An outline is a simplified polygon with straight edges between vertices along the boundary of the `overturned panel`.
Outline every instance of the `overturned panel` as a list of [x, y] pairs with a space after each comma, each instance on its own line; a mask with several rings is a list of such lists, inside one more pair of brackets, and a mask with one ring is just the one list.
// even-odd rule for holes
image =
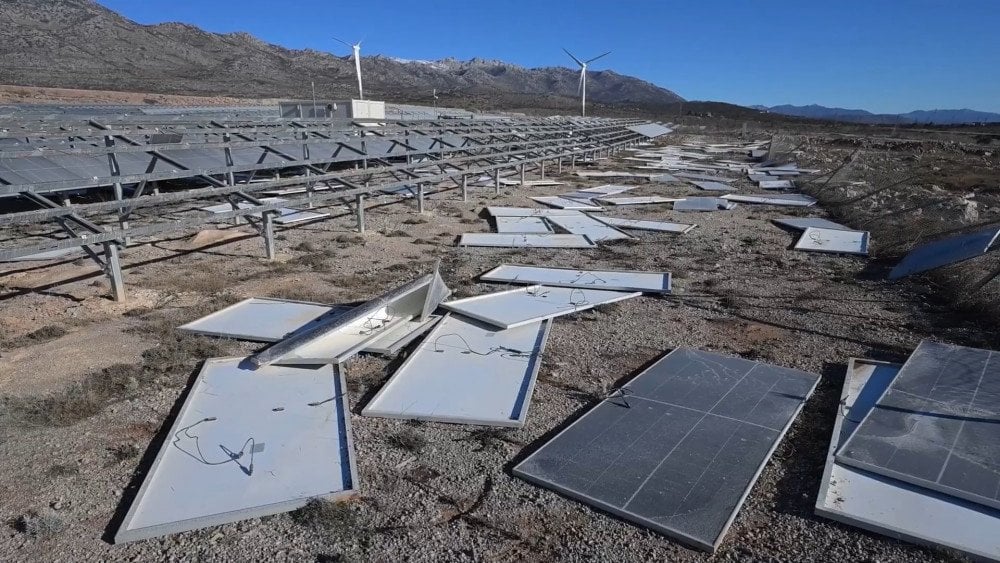
[[546, 267], [525, 265], [508, 265], [504, 264], [481, 275], [480, 280], [506, 283], [539, 284], [557, 287], [575, 287], [625, 291], [639, 291], [651, 293], [669, 293], [671, 289], [671, 277], [669, 272], [654, 272], [607, 270], [583, 270], [567, 268]]
[[850, 359], [840, 401], [841, 408], [836, 409], [836, 418], [821, 487], [816, 503], [816, 514], [893, 538], [920, 544], [943, 546], [962, 551], [970, 555], [1000, 561], [1000, 511], [986, 509], [978, 505], [900, 481], [891, 479], [838, 463], [834, 458], [836, 450], [854, 431], [897, 375], [901, 365], [862, 359]]
[[793, 247], [797, 250], [831, 253], [851, 254], [867, 256], [869, 248], [869, 233], [865, 231], [842, 230], [813, 227], [807, 227]]
[[836, 460], [841, 463], [897, 479], [995, 509], [1000, 509], [1000, 386], [1000, 352], [952, 345], [923, 340], [913, 353], [884, 393], [836, 454]]
[[117, 544], [290, 511], [301, 507], [314, 498], [337, 499], [358, 490], [345, 385], [338, 367], [321, 366], [314, 369], [270, 366], [256, 370], [243, 367], [243, 358], [207, 359], [114, 538]]
[[488, 214], [494, 217], [523, 217], [542, 216], [567, 215], [577, 215], [581, 213], [580, 211], [565, 209], [545, 209], [531, 208], [509, 207], [487, 207], [486, 210]]
[[599, 186], [579, 189], [579, 192], [601, 195], [614, 195], [635, 189], [635, 186], [631, 186], [607, 184]]
[[495, 217], [496, 229], [497, 233], [551, 233], [552, 229], [548, 225], [543, 218], [534, 216], [528, 216], [526, 217]]
[[690, 182], [700, 189], [708, 191], [732, 191], [736, 189], [731, 186], [722, 182], [712, 181], [692, 181]]
[[343, 362], [364, 349], [380, 337], [382, 333], [412, 319], [425, 320], [441, 300], [451, 294], [436, 271], [390, 291], [342, 314], [320, 319], [285, 339], [249, 357], [250, 365], [261, 366], [270, 364], [307, 365]]
[[590, 216], [581, 214], [577, 216], [552, 216], [547, 219], [551, 224], [570, 233], [578, 235], [583, 235], [592, 241], [597, 242], [612, 240], [619, 240], [633, 238], [617, 229], [599, 221]]
[[764, 195], [742, 194], [727, 194], [722, 198], [732, 201], [743, 203], [783, 206], [804, 207], [811, 207], [817, 203], [816, 199], [804, 194], [772, 194]]
[[680, 172], [675, 174], [676, 177], [692, 180], [697, 180], [713, 182], [730, 182], [735, 180], [734, 178], [730, 178], [707, 174], [687, 172]]
[[527, 413], [551, 321], [541, 321], [502, 331], [475, 320], [448, 314], [406, 360], [361, 412], [365, 416], [427, 420], [431, 421], [513, 427], [523, 427]]
[[513, 474], [706, 551], [717, 549], [767, 461], [819, 381], [815, 374], [687, 348], [680, 348], [663, 357], [550, 440], [513, 469]]
[[458, 245], [476, 247], [539, 248], [596, 248], [596, 243], [584, 235], [572, 234], [557, 234], [553, 233], [547, 234], [485, 233], [466, 233], [461, 235]]
[[386, 330], [379, 337], [365, 345], [363, 352], [382, 355], [394, 355], [429, 330], [441, 319], [441, 315], [431, 315], [425, 320], [414, 319], [406, 321]]
[[570, 199], [557, 196], [540, 196], [530, 198], [535, 201], [555, 208], [573, 210], [597, 211], [601, 211], [602, 207], [576, 199]]
[[683, 234], [688, 232], [697, 226], [692, 224], [629, 219], [602, 216], [598, 218], [601, 222], [620, 229], [630, 229]]
[[758, 185], [761, 189], [776, 190], [790, 189], [795, 187], [793, 182], [790, 180], [762, 180], [758, 181]]
[[680, 200], [684, 198], [670, 198], [659, 196], [637, 196], [635, 197], [601, 197], [596, 200], [600, 202], [611, 205], [635, 205], [672, 203]]
[[673, 130], [658, 123], [647, 123], [627, 127], [627, 129], [648, 138], [654, 138], [671, 133]]
[[470, 318], [476, 319], [501, 328], [511, 328], [547, 319], [574, 313], [602, 305], [640, 296], [640, 292], [625, 292], [573, 287], [553, 287], [534, 285], [528, 287], [481, 295], [457, 300], [440, 304], [444, 308]]
[[278, 342], [322, 317], [345, 312], [350, 307], [333, 307], [316, 303], [280, 299], [260, 298], [249, 298], [179, 327], [178, 330], [191, 333], [260, 342]]
[[776, 224], [793, 229], [803, 231], [811, 227], [836, 230], [845, 230], [849, 231], [853, 229], [846, 226], [821, 218], [809, 218], [787, 217], [781, 217], [772, 221]]
[[673, 211], [688, 211], [705, 212], [725, 210], [730, 210], [735, 208], [737, 204], [721, 198], [711, 197], [689, 197], [673, 203]]
[[889, 279], [896, 279], [978, 257], [987, 252], [1000, 240], [1000, 227], [991, 227], [984, 230], [930, 242], [917, 247], [905, 256], [893, 269], [889, 274]]

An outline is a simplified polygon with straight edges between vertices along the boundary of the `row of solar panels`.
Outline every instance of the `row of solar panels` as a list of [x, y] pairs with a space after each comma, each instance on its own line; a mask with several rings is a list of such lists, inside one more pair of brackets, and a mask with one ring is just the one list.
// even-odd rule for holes
[[[345, 134], [338, 141], [309, 142], [310, 160], [303, 159], [303, 142], [283, 142], [231, 150], [234, 172], [267, 168], [279, 168], [314, 162], [351, 162], [365, 158], [404, 157], [407, 153], [422, 154], [448, 148], [448, 144], [460, 148], [468, 143], [468, 137], [451, 134], [434, 136], [412, 135], [396, 138], [405, 142], [409, 149], [392, 138], [372, 137], [362, 138]], [[34, 191], [57, 191], [109, 185], [115, 182], [106, 154], [66, 154], [50, 153], [43, 156], [23, 156], [15, 158], [0, 158], [0, 184], [11, 186], [56, 183], [51, 188]], [[165, 173], [169, 175], [187, 171], [221, 173], [227, 170], [226, 154], [222, 147], [170, 149], [168, 144], [149, 148], [158, 151], [156, 155], [146, 152], [117, 152], [116, 157], [121, 176]], [[14, 192], [18, 190], [8, 188], [0, 191]]]

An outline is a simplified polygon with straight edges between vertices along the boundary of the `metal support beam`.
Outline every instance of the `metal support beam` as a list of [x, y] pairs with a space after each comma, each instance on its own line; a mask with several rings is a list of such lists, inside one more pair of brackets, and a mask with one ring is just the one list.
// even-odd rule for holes
[[499, 196], [501, 192], [500, 177], [500, 172], [499, 168], [494, 170], [495, 194], [495, 195]]
[[468, 199], [468, 175], [462, 175], [461, 189], [462, 201], [467, 203]]
[[557, 165], [557, 174], [562, 174], [562, 157], [560, 157], [556, 159]]
[[540, 161], [540, 177], [541, 179], [545, 179], [545, 160]]
[[520, 178], [521, 186], [523, 187], [525, 186], [526, 178], [526, 169], [525, 164], [522, 163], [519, 167], [520, 174]]
[[418, 213], [424, 214], [424, 196], [425, 192], [423, 183], [417, 183], [417, 193]]
[[356, 200], [356, 210], [357, 228], [359, 233], [365, 233], [365, 214], [364, 205], [365, 195], [357, 195]]
[[119, 249], [115, 241], [104, 243], [105, 263], [105, 273], [110, 279], [112, 295], [115, 301], [120, 302], [124, 302], [126, 297], [119, 253]]
[[273, 228], [274, 212], [265, 212], [262, 217], [261, 232], [264, 239], [266, 256], [268, 260], [274, 260], [276, 257], [276, 252]]

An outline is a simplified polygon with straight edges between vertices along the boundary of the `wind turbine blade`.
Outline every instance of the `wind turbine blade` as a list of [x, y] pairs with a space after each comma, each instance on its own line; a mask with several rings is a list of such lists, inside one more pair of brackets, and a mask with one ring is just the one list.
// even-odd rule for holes
[[584, 62], [589, 63], [590, 63], [603, 57], [609, 54], [611, 54], [611, 52], [610, 51], [588, 60]]
[[336, 37], [333, 37], [334, 40], [339, 42], [345, 45], [345, 46], [352, 47], [352, 45], [343, 40]]
[[584, 63], [567, 50], [568, 49], [563, 48], [564, 52], [572, 58], [578, 65], [583, 66], [584, 66]]

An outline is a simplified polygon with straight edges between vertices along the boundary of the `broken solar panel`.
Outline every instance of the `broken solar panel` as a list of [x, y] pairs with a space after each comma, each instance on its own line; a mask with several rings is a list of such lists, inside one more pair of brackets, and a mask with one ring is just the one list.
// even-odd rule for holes
[[661, 232], [678, 233], [682, 234], [688, 232], [697, 225], [678, 223], [628, 219], [602, 216], [597, 219], [606, 224], [622, 229], [645, 230], [650, 231]]
[[639, 196], [635, 197], [600, 197], [595, 200], [610, 205], [633, 205], [656, 204], [672, 203], [683, 198], [670, 198], [659, 196]]
[[907, 254], [893, 269], [889, 274], [889, 279], [897, 279], [914, 274], [970, 259], [980, 256], [990, 250], [1000, 238], [1000, 227], [991, 227], [984, 230], [930, 242], [917, 247]]
[[466, 233], [461, 235], [458, 246], [487, 247], [526, 248], [595, 248], [597, 245], [585, 235], [576, 234], [532, 233], [519, 234], [515, 233]]
[[765, 195], [743, 194], [726, 194], [723, 198], [736, 202], [747, 203], [771, 205], [803, 207], [809, 207], [816, 204], [817, 200], [805, 194], [783, 194], [779, 195], [769, 194]]
[[528, 216], [530, 217], [494, 217], [497, 233], [551, 233], [552, 231], [542, 217]]
[[838, 463], [834, 454], [870, 411], [897, 375], [901, 365], [853, 358], [849, 361], [840, 402], [841, 408], [836, 409], [836, 418], [822, 482], [815, 508], [817, 514], [843, 523], [914, 543], [949, 547], [975, 556], [1000, 560], [1000, 511], [986, 509], [981, 506], [897, 480], [891, 479]]
[[680, 172], [675, 174], [677, 177], [696, 180], [701, 180], [713, 182], [729, 182], [734, 181], [734, 178], [728, 178], [714, 175], [686, 172]]
[[247, 362], [258, 367], [273, 364], [296, 365], [308, 365], [344, 362], [376, 341], [386, 332], [410, 320], [425, 320], [450, 292], [438, 273], [434, 272], [390, 291], [342, 314], [322, 318], [250, 357]]
[[496, 426], [520, 427], [524, 424], [551, 321], [541, 321], [506, 330], [499, 330], [482, 322], [455, 315], [447, 315], [406, 360], [362, 411], [363, 416], [411, 419]]
[[681, 347], [653, 364], [513, 468], [513, 474], [704, 550], [716, 550], [758, 476], [820, 378], [815, 374]]
[[868, 252], [869, 240], [869, 233], [865, 231], [842, 230], [813, 227], [807, 227], [793, 247], [797, 250], [831, 253], [836, 253], [862, 255], [866, 256]]
[[276, 342], [301, 329], [325, 315], [335, 315], [347, 311], [350, 307], [336, 307], [315, 303], [280, 299], [260, 298], [249, 298], [179, 327], [178, 330], [198, 334], [261, 342]]
[[689, 197], [673, 203], [673, 211], [696, 211], [703, 212], [734, 209], [737, 204], [721, 198], [711, 197]]
[[441, 307], [465, 316], [505, 329], [590, 309], [601, 305], [641, 296], [639, 292], [625, 292], [573, 287], [553, 287], [534, 285], [527, 287], [476, 296], [443, 303]]
[[774, 189], [779, 190], [786, 189], [790, 189], [794, 187], [794, 184], [789, 180], [762, 180], [758, 182], [758, 186], [762, 189]]
[[555, 196], [540, 196], [530, 198], [540, 203], [561, 209], [594, 211], [602, 211], [601, 207], [581, 200], [571, 199]]
[[114, 538], [117, 544], [290, 511], [301, 507], [314, 498], [338, 499], [358, 489], [345, 384], [338, 367], [327, 365], [314, 368], [268, 366], [257, 370], [242, 367], [244, 358], [207, 359]]
[[951, 345], [923, 340], [885, 392], [843, 445], [835, 458], [839, 462], [937, 491], [996, 509], [1000, 507], [1000, 354], [994, 351]]
[[551, 224], [572, 234], [583, 235], [592, 241], [597, 242], [613, 240], [629, 239], [633, 237], [588, 215], [581, 214], [574, 216], [553, 216], [546, 218]]
[[667, 272], [653, 272], [614, 270], [582, 270], [578, 269], [504, 264], [481, 275], [480, 279], [486, 281], [509, 283], [534, 284], [561, 287], [577, 287], [624, 291], [639, 291], [651, 293], [669, 293], [671, 289], [671, 275]]
[[848, 227], [822, 218], [808, 218], [786, 217], [782, 217], [773, 220], [776, 224], [798, 230], [803, 231], [811, 227], [836, 230], [853, 230]]
[[712, 191], [731, 191], [735, 189], [727, 184], [715, 181], [692, 181], [691, 183], [703, 190]]
[[565, 209], [550, 209], [528, 208], [506, 207], [487, 207], [486, 209], [488, 214], [494, 217], [517, 217], [540, 216], [565, 215], [579, 215], [580, 211]]

